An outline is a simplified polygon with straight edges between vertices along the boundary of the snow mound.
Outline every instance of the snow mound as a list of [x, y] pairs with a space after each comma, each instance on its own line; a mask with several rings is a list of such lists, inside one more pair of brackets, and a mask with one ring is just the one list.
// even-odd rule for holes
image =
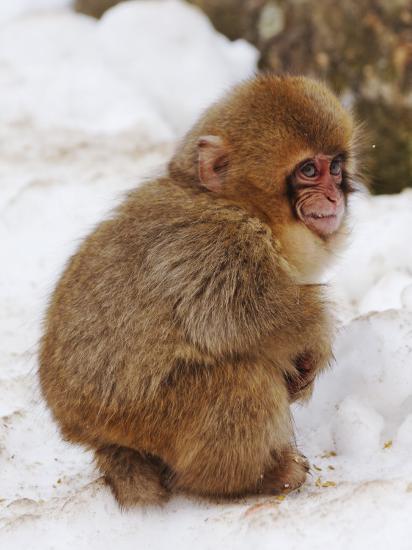
[[[161, 115], [179, 135], [183, 133], [194, 121], [201, 111], [207, 107], [235, 82], [250, 76], [255, 69], [257, 60], [257, 51], [243, 40], [231, 42], [222, 35], [216, 33], [208, 19], [197, 9], [181, 2], [171, 1], [164, 3], [154, 1], [125, 2], [107, 12], [98, 26], [98, 40], [102, 54], [111, 66], [116, 68], [118, 77], [130, 81], [133, 86], [137, 84], [146, 97], [152, 98]], [[136, 32], [138, 28], [145, 32]]]
[[202, 110], [232, 84], [251, 75], [256, 67], [257, 51], [244, 41], [231, 42], [215, 32], [206, 17], [196, 8], [176, 0], [166, 2], [145, 0], [121, 4], [108, 11], [100, 21], [67, 11], [14, 19], [0, 29], [0, 102], [3, 107], [0, 112], [0, 124], [14, 125], [28, 122], [43, 129], [57, 128], [74, 129], [91, 134], [116, 134], [133, 131], [135, 140], [143, 146], [171, 140], [183, 133]]
[[372, 200], [365, 196], [356, 197], [352, 204], [353, 218], [353, 228], [349, 239], [350, 245], [333, 277], [343, 294], [344, 300], [353, 307], [353, 313], [362, 314], [371, 311], [380, 311], [391, 308], [410, 307], [410, 292], [406, 289], [412, 285], [412, 263], [411, 244], [412, 216], [412, 190], [407, 189], [398, 195], [374, 197]]
[[[406, 426], [410, 426], [412, 410], [412, 311], [391, 309], [383, 312], [368, 314], [355, 319], [342, 329], [335, 346], [336, 366], [319, 380], [312, 401], [306, 409], [297, 411], [298, 424], [302, 430], [302, 443], [312, 439], [312, 452], [321, 453], [323, 449], [334, 450], [340, 458], [350, 458], [352, 467], [364, 469], [365, 455], [379, 463], [386, 460], [392, 446], [400, 452], [405, 449]], [[317, 445], [313, 441], [314, 434]]]

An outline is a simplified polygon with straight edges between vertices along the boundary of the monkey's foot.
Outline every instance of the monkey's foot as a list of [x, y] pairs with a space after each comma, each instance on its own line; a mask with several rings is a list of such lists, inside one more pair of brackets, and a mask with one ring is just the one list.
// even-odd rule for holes
[[309, 463], [306, 458], [295, 450], [284, 453], [278, 466], [272, 470], [265, 473], [262, 480], [260, 493], [267, 494], [286, 494], [299, 488], [305, 481], [310, 468]]
[[132, 449], [115, 445], [111, 445], [98, 449], [95, 453], [96, 461], [107, 483], [121, 508], [127, 508], [138, 505], [159, 505], [165, 502], [169, 496], [169, 492], [163, 484], [163, 476], [165, 468], [158, 459], [150, 457]]

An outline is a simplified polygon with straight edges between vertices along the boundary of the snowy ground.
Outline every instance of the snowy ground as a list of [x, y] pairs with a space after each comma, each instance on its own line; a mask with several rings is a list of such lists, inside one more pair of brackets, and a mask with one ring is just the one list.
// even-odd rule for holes
[[410, 549], [412, 498], [412, 191], [394, 197], [358, 198], [353, 205], [353, 231], [350, 250], [341, 259], [333, 277], [343, 325], [336, 343], [336, 366], [320, 380], [310, 405], [295, 409], [298, 442], [313, 464], [311, 479], [299, 492], [282, 498], [249, 499], [227, 504], [217, 504], [178, 497], [161, 509], [121, 513], [94, 470], [88, 453], [62, 442], [39, 397], [36, 381], [36, 344], [46, 300], [67, 257], [82, 237], [121, 197], [126, 190], [161, 170], [177, 139], [201, 109], [229, 85], [253, 72], [257, 53], [244, 43], [230, 43], [214, 32], [200, 13], [171, 0], [161, 7], [155, 1], [116, 7], [99, 22], [63, 10], [64, 0], [1, 0], [0, 7], [0, 488], [0, 547], [4, 550], [194, 548], [199, 549], [340, 548]]

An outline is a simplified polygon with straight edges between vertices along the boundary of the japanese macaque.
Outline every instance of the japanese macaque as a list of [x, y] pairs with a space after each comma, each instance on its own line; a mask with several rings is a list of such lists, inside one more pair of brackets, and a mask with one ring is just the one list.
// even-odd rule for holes
[[133, 190], [112, 217], [97, 227], [71, 259], [51, 300], [40, 350], [40, 378], [44, 396], [66, 439], [93, 449], [97, 464], [121, 507], [162, 503], [175, 491], [213, 497], [286, 493], [303, 485], [309, 465], [295, 444], [289, 404], [310, 395], [316, 375], [329, 365], [335, 324], [318, 276], [344, 241], [348, 195], [351, 191], [355, 164], [354, 143], [357, 130], [351, 117], [324, 85], [306, 78], [261, 75], [234, 88], [227, 96], [207, 110], [183, 141], [168, 166], [167, 175]]

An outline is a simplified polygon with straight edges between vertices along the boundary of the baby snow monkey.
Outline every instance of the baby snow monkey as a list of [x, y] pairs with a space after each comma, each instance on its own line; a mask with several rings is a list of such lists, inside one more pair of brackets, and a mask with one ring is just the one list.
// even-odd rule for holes
[[315, 376], [330, 363], [334, 323], [318, 277], [344, 242], [347, 201], [354, 173], [356, 128], [352, 119], [325, 85], [306, 78], [263, 75], [237, 86], [220, 101], [211, 106], [188, 133], [169, 164], [166, 175], [131, 192], [123, 204], [86, 239], [69, 262], [52, 297], [45, 324], [40, 353], [40, 377], [43, 394], [65, 438], [93, 450], [98, 466], [122, 508], [163, 502], [175, 491], [208, 496], [286, 493], [304, 484], [309, 464], [296, 448], [290, 411], [290, 402], [310, 396]]

